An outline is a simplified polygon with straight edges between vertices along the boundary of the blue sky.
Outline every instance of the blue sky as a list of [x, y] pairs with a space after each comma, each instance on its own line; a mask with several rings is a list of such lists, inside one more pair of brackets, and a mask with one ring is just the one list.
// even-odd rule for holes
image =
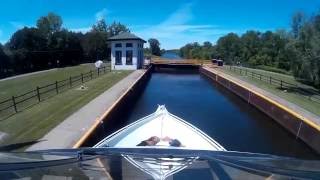
[[263, 31], [281, 29], [289, 29], [291, 16], [297, 11], [303, 11], [310, 15], [320, 10], [320, 0], [218, 0], [195, 0], [191, 1], [179, 0], [161, 0], [157, 1], [145, 0], [79, 0], [75, 1], [67, 0], [2, 0], [0, 8], [0, 42], [5, 43], [17, 29], [27, 26], [35, 26], [36, 21], [40, 16], [45, 15], [49, 12], [54, 12], [62, 16], [64, 22], [63, 26], [74, 31], [88, 31], [98, 18], [105, 18], [108, 23], [115, 21], [119, 21], [129, 27], [132, 32], [145, 39], [153, 37], [160, 40], [161, 47], [167, 49], [178, 48], [189, 42], [196, 42], [210, 41], [215, 43], [218, 38], [230, 32], [234, 32], [240, 34], [250, 29]]

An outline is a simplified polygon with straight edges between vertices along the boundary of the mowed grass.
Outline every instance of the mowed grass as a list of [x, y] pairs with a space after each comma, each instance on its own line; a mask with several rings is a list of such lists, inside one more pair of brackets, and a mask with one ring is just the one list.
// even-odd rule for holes
[[[75, 112], [103, 92], [111, 87], [116, 83], [131, 73], [133, 71], [113, 71], [96, 78], [83, 84], [89, 89], [85, 90], [79, 90], [77, 86], [53, 97], [39, 103], [0, 122], [0, 131], [8, 134], [8, 136], [2, 140], [1, 144], [9, 144], [22, 142], [36, 140], [42, 137], [53, 128], [61, 122], [70, 115]], [[63, 138], [63, 133], [60, 137]], [[86, 70], [85, 68], [82, 70]]]
[[76, 76], [90, 71], [91, 70], [95, 70], [95, 68], [94, 64], [83, 64], [81, 65], [76, 66], [61, 68], [53, 69], [49, 71], [37, 73], [38, 74], [28, 75], [23, 77], [19, 77], [12, 79], [1, 81], [0, 82], [0, 101], [4, 100], [5, 99], [11, 98], [11, 96], [16, 96], [35, 89], [38, 86], [42, 86], [53, 83], [56, 81], [63, 80], [68, 78], [71, 76]]
[[[260, 81], [260, 80], [255, 78], [251, 78], [251, 76], [247, 76], [246, 77], [244, 73], [241, 74], [237, 71], [230, 70], [228, 66], [219, 69], [226, 73], [230, 75], [234, 76], [252, 84], [255, 85], [260, 88], [270, 92], [280, 97], [301, 107], [308, 111], [320, 116], [320, 103], [309, 99], [309, 97], [297, 92], [287, 91], [282, 89], [278, 86], [274, 85], [272, 85], [264, 81]], [[296, 84], [300, 86], [308, 89], [315, 90], [314, 88], [300, 83], [299, 81], [295, 80], [293, 76], [266, 71], [264, 70], [247, 68], [243, 68], [243, 69], [247, 69], [249, 71], [261, 74], [268, 76], [294, 84]]]

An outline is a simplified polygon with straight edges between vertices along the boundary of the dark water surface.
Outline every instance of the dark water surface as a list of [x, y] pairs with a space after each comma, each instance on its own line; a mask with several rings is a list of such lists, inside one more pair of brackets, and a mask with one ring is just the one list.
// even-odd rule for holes
[[297, 157], [302, 158], [315, 158], [316, 154], [305, 144], [301, 140], [296, 140], [294, 136], [287, 131], [270, 118], [224, 88], [212, 82], [205, 77], [197, 73], [160, 73], [154, 72], [152, 76], [143, 92], [126, 116], [119, 119], [122, 122], [126, 122], [120, 126], [129, 124], [155, 111], [158, 105], [164, 104], [167, 108], [169, 112], [178, 116], [193, 124], [213, 138], [228, 150], [272, 154]]
[[165, 53], [160, 56], [167, 59], [169, 59], [180, 60], [181, 58], [177, 53], [169, 51], [166, 51]]

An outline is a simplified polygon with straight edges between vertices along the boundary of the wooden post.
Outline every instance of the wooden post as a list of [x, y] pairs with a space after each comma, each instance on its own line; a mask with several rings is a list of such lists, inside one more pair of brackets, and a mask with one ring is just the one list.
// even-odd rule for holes
[[247, 76], [247, 68], [245, 71], [245, 75]]
[[100, 68], [96, 69], [99, 71], [97, 71], [98, 73], [98, 77], [100, 73]]
[[269, 79], [271, 85], [272, 83], [272, 77], [270, 75]]
[[15, 103], [15, 98], [16, 97], [12, 96], [12, 100], [14, 109], [16, 113], [18, 112], [17, 110], [16, 101]]
[[105, 75], [105, 71], [106, 67], [105, 66], [103, 67], [104, 73]]
[[57, 95], [59, 93], [58, 90], [58, 81], [55, 82], [56, 91]]
[[36, 88], [38, 101], [40, 102], [41, 101], [40, 94], [40, 90], [38, 86]]
[[72, 77], [70, 75], [69, 80], [70, 89], [72, 86]]
[[262, 80], [262, 76], [263, 75], [259, 74], [260, 76], [260, 80]]
[[281, 79], [280, 81], [280, 86], [282, 90], [283, 83]]
[[82, 83], [84, 82], [83, 73], [81, 73], [81, 77]]
[[92, 69], [91, 71], [90, 69], [90, 73], [91, 81], [93, 78]]

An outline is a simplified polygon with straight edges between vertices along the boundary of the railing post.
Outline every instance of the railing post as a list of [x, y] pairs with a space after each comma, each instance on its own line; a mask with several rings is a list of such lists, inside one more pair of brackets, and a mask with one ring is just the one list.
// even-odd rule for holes
[[82, 83], [84, 82], [83, 73], [81, 73], [81, 77]]
[[272, 77], [270, 75], [269, 79], [271, 85], [272, 83]]
[[17, 110], [16, 101], [15, 103], [15, 98], [16, 97], [12, 96], [12, 100], [14, 109], [16, 113], [18, 112]]
[[39, 103], [41, 101], [40, 94], [40, 90], [38, 86], [36, 88], [37, 96]]
[[56, 91], [57, 95], [59, 93], [58, 88], [58, 81], [55, 82]]
[[72, 86], [72, 77], [70, 75], [69, 80], [70, 89]]

